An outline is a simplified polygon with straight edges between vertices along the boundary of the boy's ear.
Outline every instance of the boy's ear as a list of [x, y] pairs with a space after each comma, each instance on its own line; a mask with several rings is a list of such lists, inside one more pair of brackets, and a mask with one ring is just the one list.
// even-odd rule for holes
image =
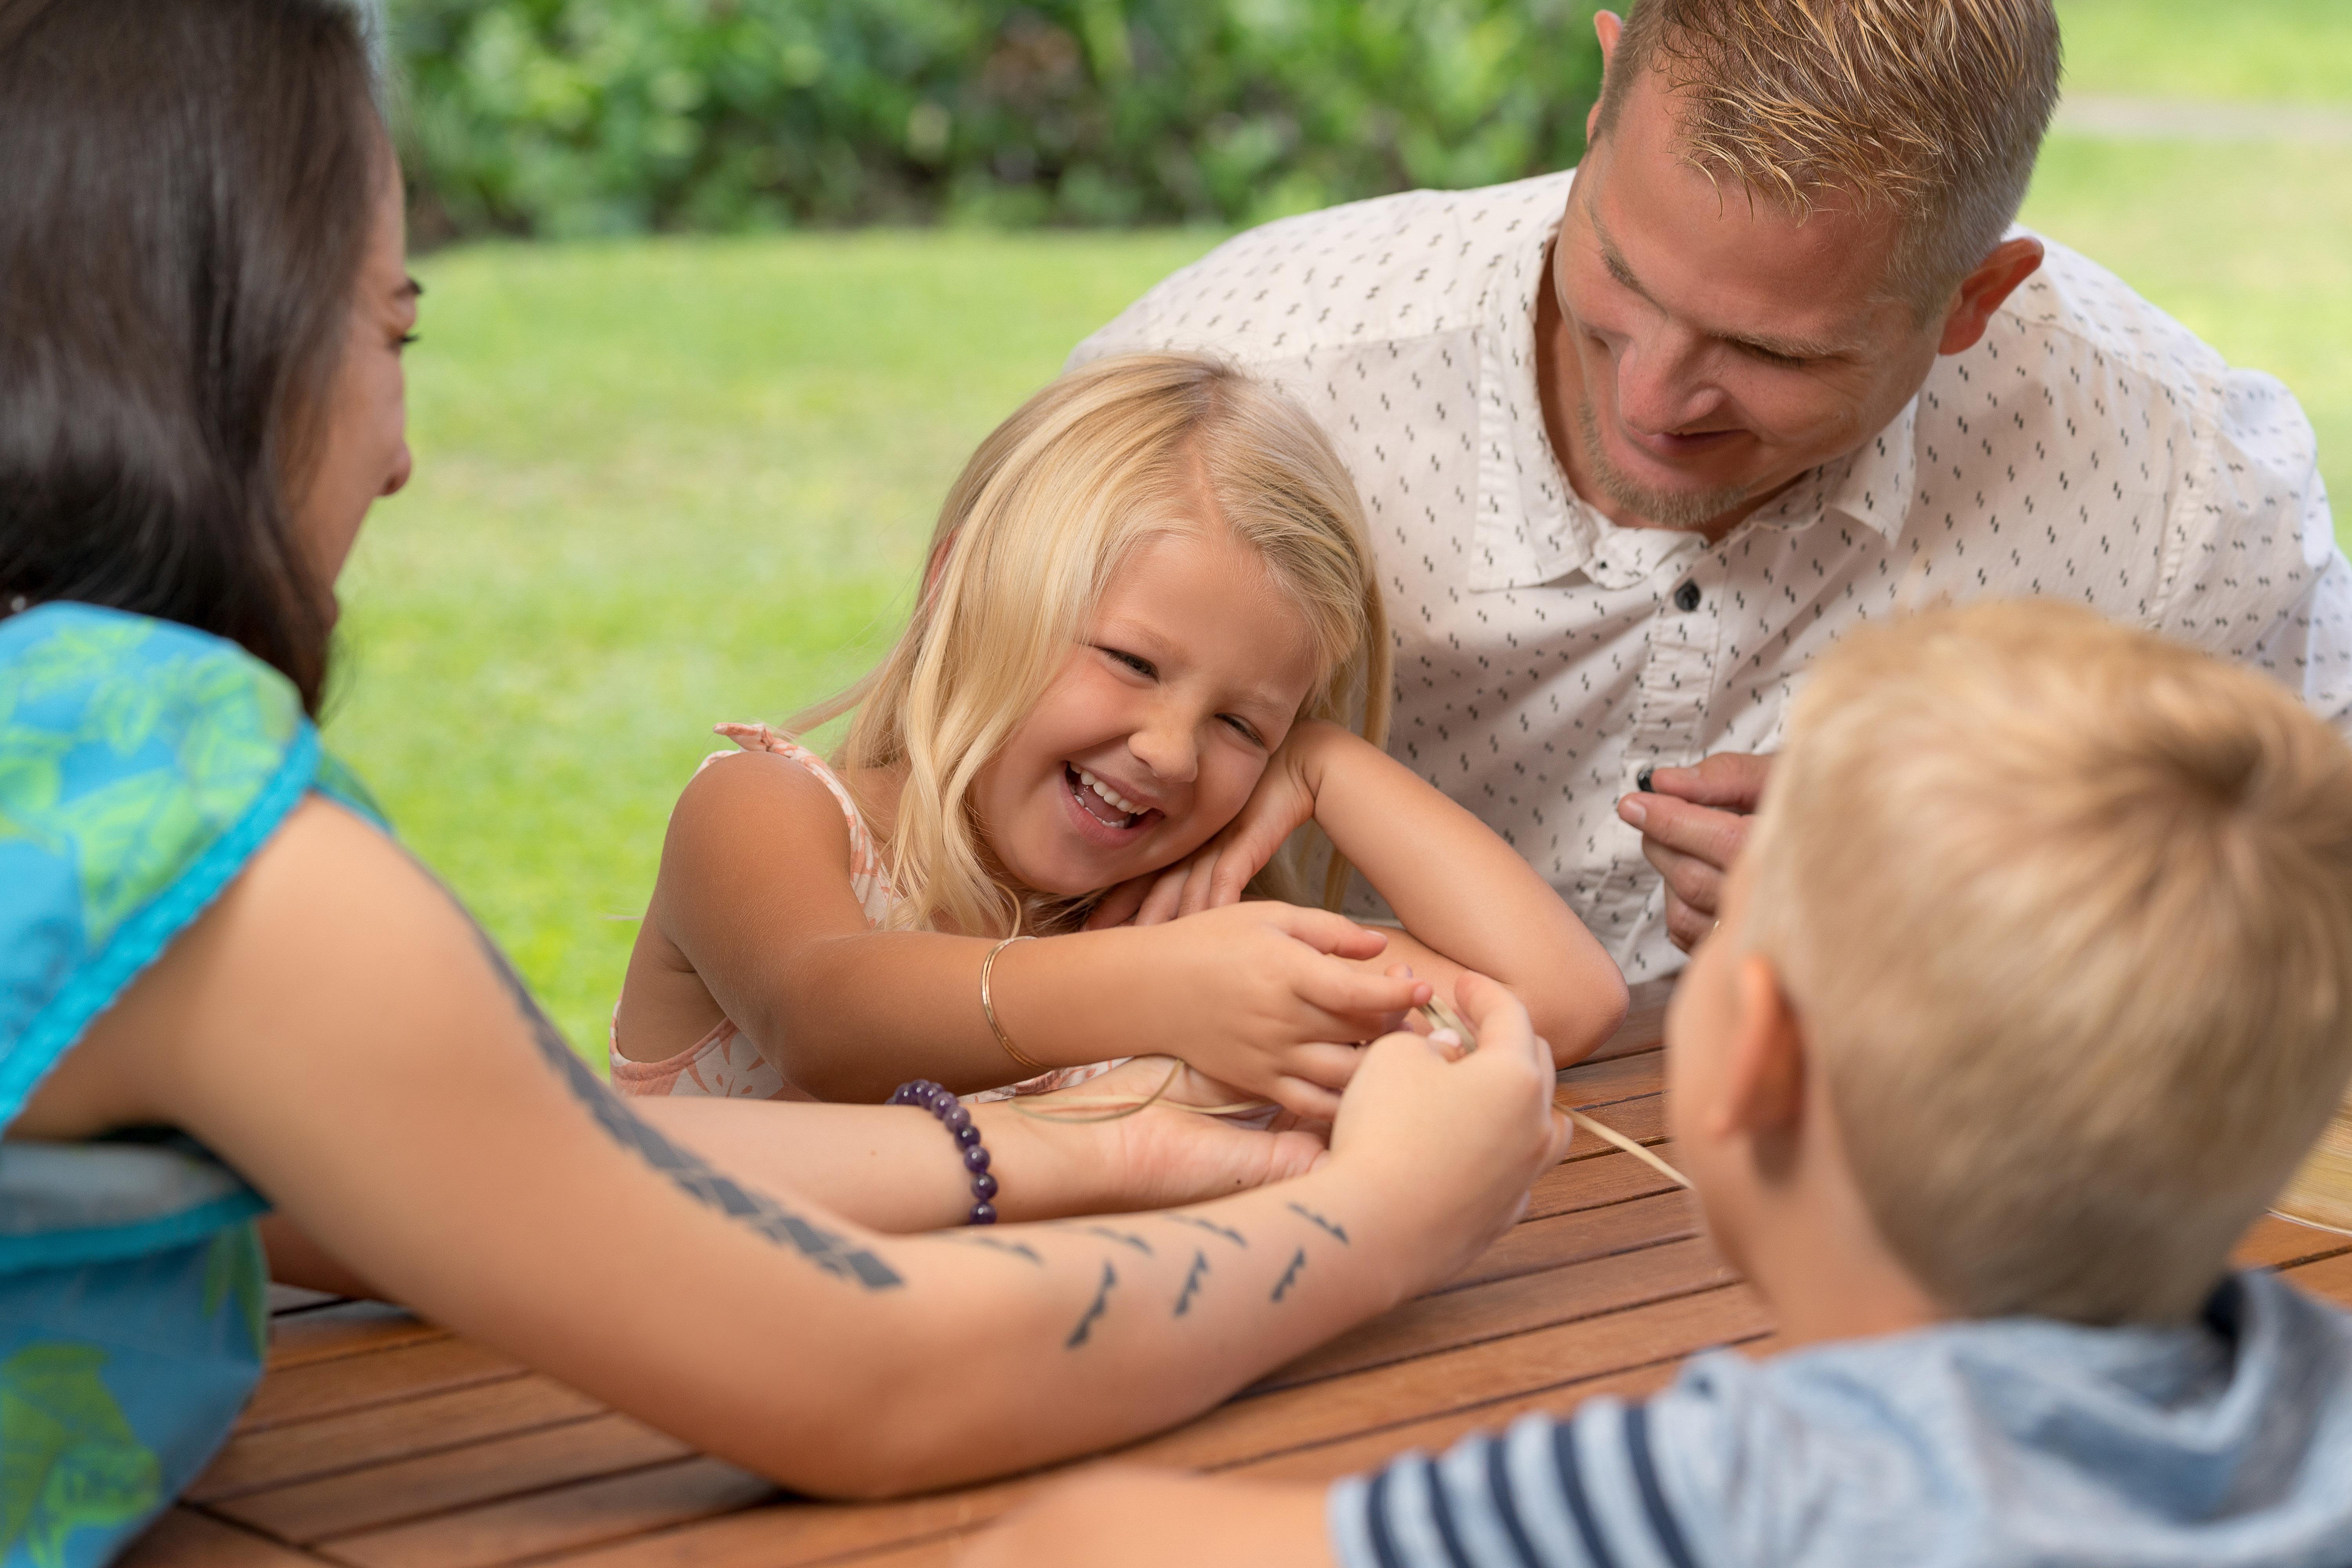
[[1805, 1046], [1801, 1028], [1770, 960], [1754, 952], [1741, 957], [1734, 979], [1735, 1016], [1717, 1106], [1718, 1132], [1764, 1134], [1793, 1129], [1801, 1116], [1805, 1079]]

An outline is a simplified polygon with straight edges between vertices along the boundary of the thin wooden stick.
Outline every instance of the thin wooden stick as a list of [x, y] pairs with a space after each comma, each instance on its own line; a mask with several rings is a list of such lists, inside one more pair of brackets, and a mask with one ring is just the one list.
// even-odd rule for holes
[[[1580, 1110], [1567, 1107], [1560, 1107], [1575, 1125], [1582, 1127], [1605, 1142], [1635, 1156], [1687, 1190], [1693, 1186], [1691, 1181], [1642, 1144], [1611, 1128]], [[1442, 1001], [1433, 995], [1420, 1010], [1435, 1026], [1453, 1032], [1462, 1040], [1465, 1052], [1476, 1049], [1476, 1038], [1467, 1026]]]
[[2270, 1215], [2288, 1222], [2340, 1236], [2352, 1237], [2352, 1230], [2328, 1224], [2279, 1208], [2267, 1210]]
[[1685, 1188], [1689, 1189], [1694, 1185], [1687, 1178], [1643, 1145], [1602, 1123], [1582, 1111], [1572, 1108], [1561, 1107], [1573, 1123], [1587, 1130], [1603, 1141], [1638, 1158]]

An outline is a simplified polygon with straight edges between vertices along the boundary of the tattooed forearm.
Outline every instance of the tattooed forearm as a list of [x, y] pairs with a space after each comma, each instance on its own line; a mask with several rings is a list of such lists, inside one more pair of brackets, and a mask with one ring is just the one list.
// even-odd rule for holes
[[1304, 1248], [1300, 1247], [1295, 1252], [1294, 1257], [1275, 1286], [1270, 1297], [1271, 1301], [1279, 1303], [1291, 1289], [1305, 1265], [1307, 1258]]
[[495, 972], [501, 977], [544, 1059], [608, 1135], [697, 1201], [742, 1223], [770, 1241], [787, 1246], [827, 1273], [873, 1290], [899, 1287], [904, 1281], [882, 1258], [791, 1213], [764, 1195], [744, 1188], [631, 1114], [620, 1100], [582, 1062], [540, 1009], [502, 953], [478, 927], [477, 935]]
[[1204, 1252], [1196, 1249], [1194, 1258], [1188, 1271], [1173, 1310], [1172, 1316], [1181, 1317], [1187, 1314], [1202, 1276], [1211, 1270]]
[[1077, 1348], [1087, 1342], [1094, 1322], [1107, 1311], [1108, 1295], [1117, 1282], [1116, 1271], [1108, 1260], [1102, 1265], [1102, 1277], [1095, 1298], [1066, 1342], [1066, 1350]]
[[1289, 1202], [1286, 1206], [1334, 1237], [1343, 1245], [1349, 1245], [1348, 1234], [1341, 1226], [1318, 1214], [1312, 1211], [1295, 1202]]
[[1160, 1219], [1197, 1228], [1216, 1236], [1236, 1247], [1246, 1248], [1248, 1243], [1240, 1233], [1194, 1215], [1180, 1211], [1162, 1211], [1151, 1216]]
[[1083, 1227], [1084, 1233], [1111, 1240], [1138, 1251], [1148, 1257], [1154, 1255], [1151, 1247], [1141, 1237], [1100, 1225], [1090, 1225]]

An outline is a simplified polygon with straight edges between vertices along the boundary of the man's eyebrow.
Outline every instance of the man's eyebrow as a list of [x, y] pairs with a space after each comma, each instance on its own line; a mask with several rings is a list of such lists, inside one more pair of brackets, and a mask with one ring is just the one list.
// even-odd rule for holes
[[394, 290], [394, 297], [398, 299], [414, 300], [421, 298], [425, 291], [424, 286], [411, 276], [404, 279], [403, 284]]
[[[1781, 338], [1771, 334], [1717, 332], [1710, 334], [1722, 342], [1779, 358], [1793, 360], [1822, 360], [1843, 357], [1848, 351], [1842, 345], [1814, 341]], [[1588, 205], [1588, 213], [1605, 268], [1618, 283], [1654, 305], [1659, 304], [1639, 279], [1610, 237], [1596, 205]]]

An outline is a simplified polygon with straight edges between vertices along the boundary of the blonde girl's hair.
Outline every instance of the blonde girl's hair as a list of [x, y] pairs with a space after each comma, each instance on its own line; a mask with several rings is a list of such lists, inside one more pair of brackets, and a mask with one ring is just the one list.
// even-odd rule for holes
[[[1257, 555], [1308, 626], [1323, 674], [1299, 715], [1349, 725], [1376, 745], [1384, 742], [1390, 700], [1389, 640], [1360, 506], [1351, 478], [1317, 426], [1287, 398], [1219, 362], [1183, 354], [1139, 354], [1104, 360], [1066, 374], [1033, 397], [981, 443], [946, 499], [930, 545], [925, 586], [908, 628], [883, 663], [849, 690], [791, 721], [797, 731], [856, 710], [840, 760], [853, 769], [905, 768], [887, 860], [899, 901], [893, 926], [1004, 934], [1072, 924], [1088, 901], [1024, 900], [991, 867], [971, 795], [978, 773], [1032, 711], [1085, 634], [1107, 584], [1124, 561], [1153, 539], [1219, 525]], [[1260, 879], [1261, 889], [1298, 901], [1309, 861], [1328, 847], [1295, 841]], [[1322, 901], [1336, 908], [1349, 868], [1329, 853]]]

